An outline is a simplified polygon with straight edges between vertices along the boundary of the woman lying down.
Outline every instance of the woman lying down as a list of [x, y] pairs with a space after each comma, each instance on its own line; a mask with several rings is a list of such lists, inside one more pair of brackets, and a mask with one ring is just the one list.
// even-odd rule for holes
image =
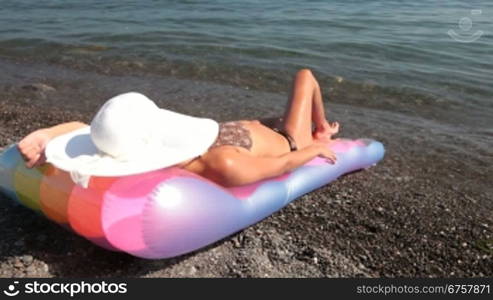
[[339, 130], [338, 122], [330, 123], [326, 120], [320, 86], [310, 70], [302, 69], [295, 75], [291, 92], [284, 117], [259, 120], [242, 120], [219, 123], [211, 119], [199, 118], [181, 114], [157, 107], [155, 103], [142, 94], [133, 92], [120, 95], [108, 100], [98, 111], [89, 125], [79, 122], [70, 122], [34, 131], [22, 139], [18, 144], [18, 148], [28, 167], [38, 166], [47, 161], [62, 169], [71, 173], [73, 178], [81, 184], [87, 184], [89, 176], [120, 176], [140, 173], [172, 166], [178, 166], [227, 187], [249, 184], [264, 179], [281, 175], [308, 162], [318, 156], [326, 158], [329, 163], [334, 163], [337, 157], [326, 145]]

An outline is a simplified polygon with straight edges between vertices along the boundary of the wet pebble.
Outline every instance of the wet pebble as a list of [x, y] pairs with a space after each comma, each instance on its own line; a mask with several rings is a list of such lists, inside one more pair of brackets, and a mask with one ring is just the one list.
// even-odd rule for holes
[[30, 265], [33, 261], [33, 257], [30, 255], [24, 255], [21, 257], [21, 261], [25, 264], [23, 265]]

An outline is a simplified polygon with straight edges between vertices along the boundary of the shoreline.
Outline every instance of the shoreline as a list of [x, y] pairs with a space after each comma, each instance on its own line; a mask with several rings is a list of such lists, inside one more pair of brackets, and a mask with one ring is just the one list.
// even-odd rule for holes
[[[337, 98], [337, 103], [327, 102], [328, 117], [342, 123], [342, 137], [368, 137], [382, 141], [387, 149], [385, 160], [373, 168], [343, 177], [331, 184], [302, 197], [263, 221], [215, 244], [191, 254], [167, 260], [147, 261], [101, 249], [28, 210], [0, 196], [0, 237], [0, 277], [25, 276], [101, 277], [120, 276], [165, 277], [463, 277], [493, 276], [493, 192], [489, 178], [493, 178], [492, 132], [484, 126], [491, 122], [487, 117], [487, 112], [473, 111], [445, 104], [423, 103], [419, 105], [400, 104], [404, 100], [387, 98], [377, 103], [370, 102], [378, 93], [361, 104], [359, 92], [344, 95], [345, 89], [324, 85], [330, 98]], [[110, 75], [45, 64], [25, 64], [0, 59], [5, 71], [0, 76], [0, 148], [10, 144], [37, 128], [75, 119], [88, 122], [101, 103], [112, 96], [134, 89], [147, 95], [160, 106], [185, 113], [223, 120], [264, 117], [282, 113], [286, 93], [263, 91], [210, 82], [136, 73]]]
[[[22, 76], [11, 76], [16, 73], [32, 73], [43, 79], [48, 72], [50, 81], [59, 81], [74, 85], [73, 78], [102, 85], [91, 77], [95, 76], [101, 80], [107, 85], [112, 85], [113, 90], [121, 90], [120, 86], [106, 78], [126, 78], [138, 85], [143, 83], [136, 78], [147, 78], [151, 83], [146, 84], [158, 86], [163, 78], [189, 81], [192, 85], [197, 82], [206, 82], [221, 89], [225, 86], [235, 87], [245, 91], [252, 90], [267, 93], [288, 94], [294, 72], [274, 70], [260, 69], [243, 65], [240, 69], [224, 71], [221, 67], [211, 68], [202, 68], [186, 62], [168, 62], [158, 63], [151, 66], [139, 61], [126, 60], [108, 61], [102, 60], [96, 62], [85, 58], [43, 62], [29, 58], [9, 58], [0, 56], [0, 65], [5, 72], [0, 75], [0, 82], [7, 82], [13, 85], [22, 84]], [[407, 87], [395, 87], [382, 85], [370, 79], [361, 82], [349, 80], [339, 76], [322, 74], [314, 72], [323, 90], [324, 97], [332, 102], [408, 114], [455, 125], [460, 119], [460, 126], [476, 127], [481, 126], [487, 128], [491, 126], [490, 116], [493, 112], [493, 106], [487, 102], [479, 102], [466, 98], [456, 99]], [[488, 133], [493, 134], [493, 130]]]

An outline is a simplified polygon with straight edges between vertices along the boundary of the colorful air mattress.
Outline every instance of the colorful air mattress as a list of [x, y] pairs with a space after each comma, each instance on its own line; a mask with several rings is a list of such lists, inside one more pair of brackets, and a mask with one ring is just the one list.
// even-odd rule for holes
[[326, 184], [346, 173], [372, 166], [384, 157], [384, 146], [375, 140], [361, 139], [357, 140], [336, 140], [329, 146], [337, 153], [338, 161], [333, 165], [318, 157], [285, 175], [241, 187], [224, 188], [204, 178], [177, 167], [172, 167], [137, 175], [118, 177], [91, 177], [88, 188], [84, 188], [73, 183], [69, 174], [49, 164], [27, 170], [15, 145], [10, 146], [0, 156], [0, 191], [21, 204], [72, 230], [96, 244], [107, 249], [126, 252], [135, 256], [151, 259], [172, 257], [196, 250], [234, 233], [267, 217], [300, 196]]

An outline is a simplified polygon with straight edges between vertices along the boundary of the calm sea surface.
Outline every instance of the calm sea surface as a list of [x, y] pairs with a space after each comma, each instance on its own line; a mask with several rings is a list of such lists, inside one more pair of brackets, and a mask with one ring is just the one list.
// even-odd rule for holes
[[310, 67], [323, 76], [332, 77], [339, 76], [356, 83], [371, 84], [404, 92], [409, 90], [480, 107], [493, 105], [493, 1], [424, 0], [408, 1], [384, 0], [376, 1], [360, 0], [308, 1], [274, 0], [142, 1], [108, 0], [103, 1], [89, 0], [2, 0], [0, 8], [0, 56], [32, 59], [50, 62], [72, 60], [91, 64], [124, 62], [149, 69], [167, 63], [185, 63], [205, 72], [230, 72], [232, 77], [242, 68], [284, 74], [301, 67]]

